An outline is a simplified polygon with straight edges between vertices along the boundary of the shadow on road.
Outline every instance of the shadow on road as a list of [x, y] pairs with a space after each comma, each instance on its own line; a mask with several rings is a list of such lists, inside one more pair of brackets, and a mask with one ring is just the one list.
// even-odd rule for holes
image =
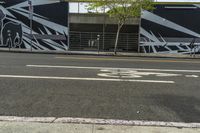
[[154, 97], [155, 100], [155, 96], [157, 100], [155, 101], [154, 102], [159, 106], [165, 108], [167, 108], [172, 111], [175, 112], [178, 117], [184, 122], [200, 122], [200, 100], [194, 97], [183, 96], [171, 95], [157, 95], [152, 97]]

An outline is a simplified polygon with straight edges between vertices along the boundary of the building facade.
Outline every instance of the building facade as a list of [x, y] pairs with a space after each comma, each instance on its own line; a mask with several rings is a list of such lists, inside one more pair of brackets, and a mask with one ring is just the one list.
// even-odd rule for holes
[[65, 51], [69, 49], [68, 38], [69, 33], [68, 26], [68, 3], [54, 0], [34, 0], [30, 1], [26, 0], [2, 0], [0, 7], [0, 36], [0, 48], [15, 48], [31, 50], [42, 50], [49, 51], [47, 50]]
[[173, 54], [180, 53], [186, 54], [193, 53], [200, 53], [200, 38], [199, 40], [200, 34], [200, 4], [196, 3], [197, 4], [188, 4], [186, 3], [182, 4], [172, 3], [170, 4], [159, 4], [155, 6], [155, 10], [151, 12], [143, 10], [142, 17], [140, 32], [140, 52], [149, 53], [175, 53]]
[[[75, 13], [70, 13], [69, 15], [70, 31], [70, 50], [83, 50], [98, 51], [96, 50], [103, 51], [113, 51], [114, 47], [117, 30], [117, 21], [114, 20], [108, 16], [104, 14], [91, 14], [83, 13], [79, 14]], [[137, 19], [133, 19], [126, 23], [128, 24], [123, 26], [119, 36], [118, 51], [133, 51], [137, 52], [138, 46], [138, 38], [139, 24]]]
[[[39, 51], [48, 51], [50, 50], [57, 51], [78, 50], [113, 51], [117, 28], [117, 21], [114, 19], [109, 17], [103, 12], [100, 14], [91, 13], [87, 11], [85, 7], [87, 3], [72, 2], [72, 3], [58, 1], [56, 0], [2, 0], [0, 7], [0, 48], [8, 48], [23, 49]], [[138, 18], [131, 19], [125, 24], [120, 33], [118, 47], [118, 51], [131, 52], [158, 53], [182, 53], [186, 54], [191, 53], [200, 53], [200, 6], [198, 3], [190, 4], [185, 3], [183, 4], [171, 3], [165, 4], [158, 3], [152, 12], [143, 10], [142, 13], [141, 22]]]
[[[98, 51], [96, 50], [103, 51], [113, 51], [114, 47], [117, 29], [117, 21], [115, 18], [111, 18], [107, 15], [105, 10], [99, 10], [98, 9], [94, 11], [88, 11], [86, 7], [90, 3], [84, 2], [71, 2], [69, 3], [70, 7], [69, 13], [70, 33], [70, 50], [89, 50]], [[139, 19], [135, 18], [134, 19], [132, 18], [123, 26], [121, 32], [119, 36], [118, 51], [135, 52], [137, 52], [138, 48], [138, 39], [139, 23]]]

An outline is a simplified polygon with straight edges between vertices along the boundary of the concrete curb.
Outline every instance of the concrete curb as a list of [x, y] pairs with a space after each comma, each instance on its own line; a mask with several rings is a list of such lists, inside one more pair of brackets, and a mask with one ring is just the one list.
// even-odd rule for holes
[[34, 51], [19, 49], [12, 49], [4, 48], [0, 48], [0, 52], [5, 52], [20, 53], [24, 53], [41, 54], [53, 54], [70, 55], [82, 55], [99, 56], [108, 56], [125, 57], [137, 57], [154, 58], [171, 58], [188, 59], [200, 59], [200, 55], [196, 55], [195, 57], [191, 57], [190, 55], [182, 54], [166, 54], [150, 53], [138, 53], [118, 52], [115, 56], [113, 52], [105, 52], [89, 51]]
[[40, 123], [22, 122], [0, 122], [0, 133], [198, 133], [200, 132], [200, 128], [185, 128], [165, 127], [161, 127], [141, 126], [127, 126], [109, 125], [103, 125], [87, 124], [83, 124], [63, 123], [65, 124], [59, 123]]
[[11, 122], [24, 122], [43, 123], [64, 123], [85, 124], [105, 125], [112, 125], [136, 126], [150, 126], [155, 127], [153, 126], [162, 127], [167, 127], [186, 128], [200, 128], [200, 123], [191, 123], [175, 122], [171, 122], [153, 121], [143, 121], [135, 120], [137, 121], [131, 120], [121, 120], [107, 119], [103, 119], [85, 118], [79, 118], [65, 117], [61, 118], [51, 117], [25, 117], [7, 116], [0, 116], [0, 121]]
[[46, 123], [53, 123], [56, 119], [56, 117], [24, 117], [10, 116], [0, 116], [0, 121], [15, 122], [31, 122]]
[[104, 125], [117, 125], [134, 126], [151, 126], [168, 127], [185, 128], [200, 128], [200, 123], [189, 123], [173, 122], [168, 122], [154, 121], [150, 121], [128, 120], [122, 120], [106, 119], [94, 119], [86, 118], [88, 119], [82, 118], [73, 118], [67, 117], [69, 118], [59, 118], [54, 121], [54, 123], [73, 123], [90, 124], [94, 124], [99, 125], [97, 124]]

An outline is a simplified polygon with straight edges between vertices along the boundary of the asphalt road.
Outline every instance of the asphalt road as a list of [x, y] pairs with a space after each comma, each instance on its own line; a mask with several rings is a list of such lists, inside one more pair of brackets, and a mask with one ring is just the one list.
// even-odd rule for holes
[[0, 116], [16, 116], [39, 117], [64, 117], [95, 118], [112, 119], [135, 120], [165, 121], [174, 122], [200, 122], [200, 60], [156, 58], [111, 57], [89, 56], [56, 55], [38, 54], [5, 53], [0, 53]]

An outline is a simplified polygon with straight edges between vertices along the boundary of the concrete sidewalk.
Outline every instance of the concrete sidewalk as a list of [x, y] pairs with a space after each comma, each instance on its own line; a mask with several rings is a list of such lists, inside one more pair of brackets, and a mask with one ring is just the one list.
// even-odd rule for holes
[[125, 126], [107, 125], [103, 125], [83, 124], [74, 124], [64, 123], [66, 124], [58, 123], [43, 123], [25, 122], [0, 122], [0, 133], [200, 133], [200, 129], [198, 128], [185, 128], [165, 127], [158, 127], [138, 126]]
[[0, 52], [8, 52], [25, 53], [31, 53], [48, 54], [55, 54], [72, 55], [86, 55], [103, 56], [111, 56], [128, 57], [141, 57], [158, 58], [171, 58], [194, 59], [200, 59], [200, 55], [195, 55], [195, 57], [193, 57], [188, 54], [183, 54], [179, 53], [175, 54], [167, 54], [161, 53], [163, 54], [157, 53], [142, 53], [126, 52], [118, 52], [115, 56], [113, 52], [105, 52], [89, 51], [57, 51], [41, 51], [35, 50], [31, 51], [26, 49], [12, 49], [4, 48], [0, 48]]
[[64, 118], [48, 117], [27, 117], [5, 116], [0, 116], [0, 133], [200, 133], [200, 123], [191, 123], [171, 122], [167, 122], [139, 121], [128, 121], [124, 120], [104, 119], [98, 119], [82, 118], [62, 117]]

